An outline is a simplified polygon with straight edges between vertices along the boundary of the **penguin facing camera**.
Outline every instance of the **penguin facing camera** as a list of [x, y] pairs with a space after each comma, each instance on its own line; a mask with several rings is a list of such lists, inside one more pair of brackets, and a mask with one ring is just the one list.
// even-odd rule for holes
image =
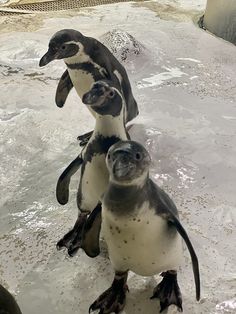
[[182, 255], [182, 238], [187, 246], [191, 257], [196, 289], [196, 299], [200, 300], [200, 278], [198, 260], [195, 252], [187, 234], [179, 219], [177, 209], [170, 197], [149, 178], [150, 155], [142, 145], [133, 141], [120, 141], [112, 146], [109, 150], [106, 159], [109, 175], [109, 183], [104, 194], [100, 211], [96, 209], [87, 220], [83, 236], [84, 250], [90, 250], [91, 236], [91, 229], [97, 229], [97, 224], [93, 225], [97, 215], [102, 217], [102, 232], [104, 239], [107, 244], [110, 261], [115, 271], [115, 276], [111, 287], [102, 294], [90, 307], [89, 312], [98, 310], [102, 313], [120, 313], [125, 305], [128, 271], [132, 271], [143, 276], [152, 276], [160, 273], [163, 278], [154, 290], [151, 299], [158, 298], [160, 302], [160, 313], [173, 304], [177, 306], [178, 310], [182, 312], [182, 299], [177, 280], [177, 268], [181, 263]]
[[[57, 244], [57, 249], [67, 247], [69, 255], [73, 256], [79, 248], [83, 246], [81, 241], [85, 223], [88, 215], [95, 207], [98, 212], [101, 208], [101, 197], [107, 187], [109, 176], [105, 160], [108, 149], [115, 143], [121, 140], [125, 140], [129, 138], [124, 123], [124, 100], [122, 95], [117, 86], [114, 86], [113, 82], [107, 81], [99, 81], [94, 83], [91, 88], [83, 97], [83, 102], [96, 113], [96, 122], [94, 131], [89, 141], [77, 158], [64, 170], [58, 181], [56, 191], [57, 199], [60, 204], [64, 205], [68, 202], [69, 196], [69, 186], [71, 177], [81, 166], [81, 172], [79, 186], [77, 196], [77, 203], [79, 211], [79, 216], [74, 226]], [[94, 257], [99, 254], [98, 246], [100, 227], [101, 223], [100, 216], [95, 215], [95, 220], [93, 222], [97, 227], [88, 231], [92, 238], [89, 245], [90, 249], [86, 251], [87, 255]]]

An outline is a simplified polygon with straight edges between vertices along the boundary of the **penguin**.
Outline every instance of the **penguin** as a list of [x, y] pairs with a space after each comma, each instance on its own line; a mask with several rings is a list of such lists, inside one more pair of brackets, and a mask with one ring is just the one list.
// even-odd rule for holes
[[[181, 264], [182, 254], [182, 238], [186, 244], [191, 256], [196, 288], [196, 299], [200, 300], [200, 279], [198, 259], [187, 234], [179, 219], [178, 211], [174, 203], [168, 195], [149, 178], [150, 155], [142, 145], [134, 141], [120, 141], [112, 146], [109, 150], [106, 159], [107, 166], [109, 171], [109, 183], [103, 197], [101, 209], [95, 210], [97, 217], [103, 221], [101, 231], [108, 248], [109, 258], [116, 273], [111, 287], [102, 294], [89, 308], [89, 313], [98, 310], [104, 314], [121, 312], [125, 305], [128, 271], [132, 271], [138, 275], [149, 276], [160, 274], [163, 278], [154, 290], [151, 299], [158, 298], [160, 302], [160, 312], [162, 312], [172, 304], [176, 305], [179, 311], [182, 311], [182, 299], [180, 290], [177, 280], [177, 268]], [[91, 232], [83, 234], [83, 242], [87, 243], [84, 250], [90, 250]], [[97, 219], [93, 217], [87, 220], [85, 230], [91, 230]], [[100, 231], [98, 227], [95, 223], [94, 228]]]
[[1, 285], [0, 286], [0, 314], [22, 314], [22, 313], [17, 303], [12, 295]]
[[[105, 190], [109, 180], [109, 176], [105, 160], [108, 149], [115, 143], [121, 140], [125, 140], [129, 138], [124, 122], [124, 98], [116, 85], [109, 81], [98, 81], [92, 84], [91, 90], [84, 94], [83, 98], [83, 102], [93, 110], [96, 114], [96, 122], [94, 131], [89, 141], [77, 158], [66, 168], [60, 177], [57, 184], [56, 193], [57, 199], [60, 204], [64, 205], [68, 202], [69, 196], [69, 187], [71, 176], [81, 167], [80, 179], [77, 196], [77, 203], [79, 211], [79, 216], [74, 226], [57, 244], [58, 249], [66, 247], [70, 256], [74, 256], [77, 251], [81, 247], [81, 242], [84, 225], [88, 215], [95, 207], [99, 210], [101, 206], [101, 197]], [[96, 249], [97, 242], [94, 245], [95, 250], [86, 254], [92, 257], [99, 253]], [[99, 242], [99, 237], [91, 232], [92, 237], [94, 235], [94, 240]], [[94, 243], [91, 240], [91, 245]]]
[[[54, 34], [49, 43], [49, 48], [46, 54], [40, 59], [39, 66], [41, 67], [46, 65], [56, 59], [63, 59], [67, 67], [60, 80], [57, 88], [55, 100], [58, 107], [63, 107], [66, 100], [71, 89], [75, 87], [78, 95], [82, 99], [84, 94], [89, 91], [91, 84], [100, 80], [108, 80], [120, 85], [121, 91], [125, 101], [125, 122], [127, 123], [136, 117], [139, 113], [136, 101], [133, 96], [131, 87], [127, 73], [125, 69], [110, 51], [107, 47], [97, 40], [91, 37], [87, 37], [75, 30], [71, 29], [63, 29]], [[90, 132], [78, 137], [81, 142], [81, 146], [85, 145], [93, 132]], [[90, 108], [89, 109], [94, 116], [97, 114]]]

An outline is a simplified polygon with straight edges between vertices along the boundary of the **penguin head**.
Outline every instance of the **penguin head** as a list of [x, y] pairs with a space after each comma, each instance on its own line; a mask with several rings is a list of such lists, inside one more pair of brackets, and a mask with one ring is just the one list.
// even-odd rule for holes
[[142, 145], [137, 142], [133, 141], [119, 141], [110, 148], [107, 154], [106, 159], [107, 166], [109, 171], [111, 180], [119, 184], [130, 185], [140, 184], [141, 185], [145, 182], [148, 176], [149, 168], [151, 161], [150, 155], [147, 151]]
[[95, 111], [97, 114], [102, 115], [110, 115], [114, 117], [119, 115], [121, 111], [122, 107], [123, 101], [122, 97], [119, 91], [114, 87], [113, 87], [111, 82], [107, 80], [102, 80], [104, 81], [98, 81], [92, 84], [91, 88], [88, 92], [83, 95], [82, 100], [84, 104], [85, 104]]
[[41, 67], [46, 65], [52, 61], [58, 59], [63, 59], [72, 57], [78, 53], [80, 49], [80, 47], [79, 43], [83, 42], [83, 40], [84, 36], [79, 32], [75, 30], [71, 29], [63, 29], [54, 34], [49, 43], [49, 47], [48, 50], [44, 56], [40, 59], [39, 66]]

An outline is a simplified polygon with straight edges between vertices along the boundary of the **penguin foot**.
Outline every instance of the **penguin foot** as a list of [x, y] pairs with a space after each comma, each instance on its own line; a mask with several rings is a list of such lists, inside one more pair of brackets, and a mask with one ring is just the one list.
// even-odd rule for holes
[[176, 305], [179, 311], [181, 312], [183, 311], [182, 304], [182, 298], [180, 289], [177, 282], [177, 272], [175, 271], [166, 271], [168, 272], [164, 272], [160, 275], [164, 278], [162, 280], [157, 286], [154, 290], [153, 295], [151, 298], [152, 299], [156, 298], [160, 299], [160, 313], [162, 312], [171, 305]]
[[88, 132], [84, 134], [77, 137], [78, 142], [79, 140], [79, 145], [81, 146], [85, 146], [88, 142], [93, 132], [94, 131], [89, 131], [91, 132]]
[[101, 294], [101, 296], [91, 305], [89, 309], [89, 313], [94, 312], [92, 311], [100, 310], [98, 314], [120, 313], [123, 309], [125, 305], [126, 297], [126, 293], [128, 290], [128, 286], [126, 285], [127, 277], [127, 272], [123, 273], [116, 273], [116, 275], [111, 287]]
[[67, 248], [68, 252], [68, 253], [70, 256], [74, 256], [75, 254], [81, 246], [81, 242], [83, 229], [87, 218], [87, 213], [81, 213], [78, 218], [72, 230], [71, 230], [63, 236], [63, 238], [58, 241], [56, 246], [58, 250], [60, 250], [64, 247]]

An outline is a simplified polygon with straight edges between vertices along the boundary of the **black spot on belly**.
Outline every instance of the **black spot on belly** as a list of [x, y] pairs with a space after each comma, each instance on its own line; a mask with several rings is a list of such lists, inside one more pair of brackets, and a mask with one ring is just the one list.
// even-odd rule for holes
[[118, 228], [120, 227], [116, 227], [117, 232], [120, 234], [121, 232], [122, 231]]
[[149, 224], [149, 221], [147, 221], [147, 224]]
[[141, 222], [141, 219], [136, 220], [139, 222]]
[[124, 243], [127, 244], [128, 243], [127, 240], [124, 240]]
[[110, 224], [110, 230], [113, 230], [113, 228]]

